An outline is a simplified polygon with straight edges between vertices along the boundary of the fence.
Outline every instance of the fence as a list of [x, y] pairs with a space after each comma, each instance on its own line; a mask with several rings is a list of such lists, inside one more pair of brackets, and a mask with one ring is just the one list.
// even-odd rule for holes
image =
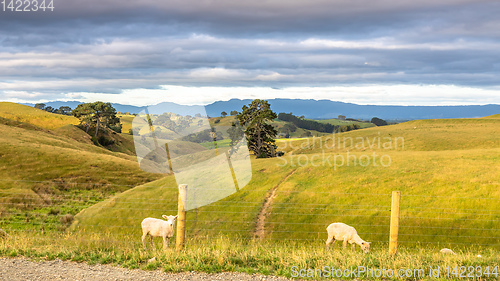
[[[452, 245], [456, 247], [474, 245], [479, 246], [500, 247], [500, 199], [494, 198], [439, 196], [401, 193], [399, 227], [395, 227], [396, 221], [391, 226], [390, 221], [397, 217], [395, 205], [390, 193], [344, 193], [301, 191], [277, 190], [277, 198], [271, 204], [264, 218], [264, 234], [261, 240], [270, 241], [290, 241], [323, 245], [326, 239], [326, 227], [333, 222], [344, 222], [355, 227], [362, 238], [367, 241], [374, 242], [373, 249], [389, 242], [389, 237], [394, 237], [389, 245], [393, 254], [397, 245], [408, 246], [415, 244], [429, 245], [437, 247]], [[101, 202], [94, 207], [95, 213], [82, 212], [76, 218], [85, 224], [79, 228], [86, 233], [104, 237], [114, 243], [134, 243], [140, 246], [140, 222], [147, 216], [160, 217], [162, 213], [169, 214], [182, 213], [176, 188], [165, 188], [165, 194], [153, 200], [149, 197], [118, 197], [105, 201], [101, 198], [64, 194], [58, 195], [57, 200], [65, 206], [61, 211], [55, 210], [56, 206], [46, 206], [29, 197], [4, 190], [0, 191], [3, 198], [9, 197], [9, 201], [0, 202], [1, 215], [0, 226], [7, 234], [21, 232], [66, 233], [72, 217], [66, 216], [66, 212], [74, 215], [85, 208]], [[212, 240], [224, 236], [237, 238], [241, 241], [258, 241], [255, 234], [258, 215], [262, 209], [266, 199], [266, 190], [243, 190], [249, 195], [244, 199], [232, 196], [220, 201], [186, 213], [185, 220], [180, 215], [177, 228], [177, 249], [181, 250], [184, 245], [209, 245]], [[315, 196], [324, 200], [301, 202], [293, 201], [298, 192], [302, 198], [308, 196]], [[455, 202], [454, 207], [444, 206], [440, 208], [439, 203], [423, 206], [422, 202], [432, 201]], [[122, 241], [119, 235], [127, 235], [137, 240]], [[182, 239], [183, 220], [185, 223], [185, 240]], [[48, 235], [37, 239], [54, 239]]]

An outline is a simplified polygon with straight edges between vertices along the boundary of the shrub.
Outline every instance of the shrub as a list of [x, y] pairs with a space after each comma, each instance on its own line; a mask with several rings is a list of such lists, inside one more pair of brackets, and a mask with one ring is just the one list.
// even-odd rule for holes
[[50, 215], [58, 215], [60, 212], [60, 210], [58, 209], [50, 209], [48, 213]]
[[101, 135], [98, 139], [98, 143], [102, 145], [102, 146], [106, 146], [114, 144], [115, 142], [114, 140], [106, 138], [105, 136]]
[[74, 216], [70, 214], [66, 214], [62, 216], [61, 215], [60, 222], [63, 224], [68, 226], [73, 222], [74, 218]]

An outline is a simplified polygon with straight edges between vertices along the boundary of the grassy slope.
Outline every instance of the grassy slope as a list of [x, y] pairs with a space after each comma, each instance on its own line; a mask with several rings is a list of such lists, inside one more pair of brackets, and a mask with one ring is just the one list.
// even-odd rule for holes
[[500, 114], [496, 114], [494, 115], [483, 117], [481, 118], [485, 119], [500, 119]]
[[135, 116], [134, 115], [118, 114], [117, 117], [119, 117], [122, 125], [122, 133], [125, 134], [129, 134], [129, 130], [132, 129], [132, 122]]
[[361, 128], [366, 128], [373, 127], [377, 126], [372, 123], [368, 122], [361, 122], [345, 120], [341, 120], [334, 118], [333, 119], [317, 120], [313, 120], [322, 123], [326, 123], [328, 124], [345, 126], [347, 125], [356, 124], [360, 125]]
[[[295, 132], [293, 132], [290, 134], [290, 138], [297, 138], [304, 137], [308, 131], [309, 132], [310, 132], [312, 136], [314, 136], [319, 137], [329, 135], [326, 133], [324, 133], [313, 130], [308, 130], [300, 128], [297, 128]], [[292, 124], [291, 122], [281, 121], [283, 120], [274, 119], [271, 124], [278, 128], [278, 130], [286, 124]]]
[[[296, 172], [278, 187], [278, 192], [266, 221], [267, 239], [294, 240], [320, 239], [314, 243], [322, 243], [326, 236], [325, 228], [331, 222], [342, 221], [355, 226], [362, 237], [369, 241], [387, 242], [391, 191], [400, 190], [403, 196], [401, 208], [402, 215], [400, 237], [403, 245], [413, 245], [408, 242], [436, 243], [492, 244], [499, 248], [500, 194], [500, 178], [498, 171], [500, 148], [500, 121], [492, 119], [454, 119], [413, 121], [396, 125], [366, 129], [335, 135], [336, 146], [332, 148], [332, 136], [321, 138], [323, 147], [319, 147], [320, 139], [313, 146], [313, 139], [303, 139], [287, 143], [280, 142], [281, 149], [288, 152], [287, 157], [275, 159], [252, 159], [253, 179], [247, 187], [223, 200], [188, 213], [188, 236], [208, 239], [216, 237], [221, 233], [246, 239], [252, 238], [257, 216], [267, 193], [291, 172]], [[163, 214], [175, 214], [177, 198], [176, 185], [173, 177], [168, 177], [160, 181], [137, 187], [81, 212], [77, 217], [79, 223], [76, 227], [93, 232], [105, 232], [137, 240], [140, 236], [140, 221], [147, 216], [159, 217]], [[388, 167], [369, 165], [365, 167], [354, 164], [354, 160], [375, 153], [392, 161]], [[329, 158], [333, 166], [335, 156], [347, 158], [347, 151], [351, 156], [350, 164], [336, 167], [322, 164], [322, 157]], [[404, 147], [387, 142], [400, 137], [404, 137]], [[363, 138], [365, 146], [349, 147], [350, 137], [356, 145]], [[369, 149], [367, 140], [377, 144]], [[113, 226], [109, 225], [109, 218], [113, 218]], [[382, 144], [378, 148], [378, 137]], [[316, 158], [316, 162], [305, 162]]]
[[19, 104], [7, 102], [0, 102], [0, 117], [12, 120], [31, 124], [42, 128], [51, 129], [56, 129], [63, 126], [70, 124], [74, 125], [79, 124], [79, 120], [75, 117], [56, 114], [54, 114], [27, 106]]
[[[61, 209], [61, 216], [65, 211], [75, 214], [85, 206], [93, 203], [88, 200], [90, 196], [98, 200], [117, 191], [122, 191], [139, 184], [157, 179], [161, 176], [145, 173], [139, 168], [135, 157], [122, 153], [112, 152], [104, 148], [95, 146], [88, 135], [71, 124], [72, 120], [62, 116], [45, 112], [29, 107], [14, 104], [2, 103], [3, 109], [7, 104], [10, 111], [5, 115], [15, 120], [0, 117], [0, 171], [2, 177], [0, 181], [0, 211], [4, 218], [2, 223], [4, 228], [13, 221], [17, 221], [16, 216], [20, 215], [28, 217], [44, 209], [44, 214], [36, 215], [38, 221], [47, 219], [47, 211], [55, 206]], [[60, 127], [51, 130], [14, 120], [30, 121], [36, 124], [40, 119], [49, 124]], [[122, 141], [130, 146], [130, 141]], [[39, 118], [33, 119], [33, 116], [42, 116]], [[26, 218], [26, 222], [33, 221]]]

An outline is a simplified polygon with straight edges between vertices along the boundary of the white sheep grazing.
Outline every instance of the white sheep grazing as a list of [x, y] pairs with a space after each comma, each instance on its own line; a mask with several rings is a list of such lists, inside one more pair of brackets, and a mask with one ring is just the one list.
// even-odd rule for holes
[[353, 251], [357, 243], [365, 253], [369, 253], [370, 243], [371, 242], [367, 242], [361, 239], [357, 233], [354, 227], [352, 227], [343, 223], [332, 223], [327, 227], [328, 237], [326, 244], [327, 247], [334, 246], [335, 241], [338, 240], [343, 241], [343, 247], [346, 248], [347, 243], [351, 243]]
[[145, 241], [148, 234], [150, 235], [150, 241], [153, 248], [154, 248], [153, 237], [163, 237], [163, 245], [164, 249], [168, 248], [169, 240], [174, 235], [175, 221], [178, 216], [171, 216], [161, 215], [167, 221], [163, 220], [154, 218], [146, 218], [142, 221], [141, 225], [143, 233], [142, 237], [142, 241], [144, 249], [146, 249], [146, 245]]
[[441, 253], [446, 254], [451, 254], [456, 255], [456, 253], [452, 251], [453, 250], [446, 248], [444, 248], [440, 250]]

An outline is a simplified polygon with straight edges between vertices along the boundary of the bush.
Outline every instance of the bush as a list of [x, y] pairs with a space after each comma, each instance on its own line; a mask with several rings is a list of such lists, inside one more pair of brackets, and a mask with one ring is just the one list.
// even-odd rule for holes
[[384, 126], [389, 124], [384, 120], [376, 117], [375, 118], [374, 116], [371, 120], [371, 123], [375, 124], [377, 126]]
[[69, 226], [73, 221], [74, 220], [74, 216], [70, 214], [65, 214], [65, 215], [60, 217], [60, 222], [65, 225]]
[[115, 132], [117, 133], [121, 133], [122, 131], [122, 125], [123, 124], [119, 123], [115, 125], [110, 125], [109, 128]]
[[58, 209], [50, 209], [48, 213], [50, 215], [58, 215], [60, 212], [60, 210]]
[[108, 146], [114, 144], [115, 142], [114, 140], [106, 138], [106, 137], [101, 135], [98, 139], [98, 143], [102, 145], [103, 146]]

